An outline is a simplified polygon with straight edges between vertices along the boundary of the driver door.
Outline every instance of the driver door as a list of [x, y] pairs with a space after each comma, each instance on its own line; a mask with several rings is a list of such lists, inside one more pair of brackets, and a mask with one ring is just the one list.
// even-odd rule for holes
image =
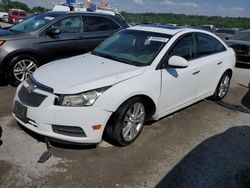
[[[85, 41], [84, 36], [84, 24], [83, 20], [81, 16], [70, 16], [60, 20], [55, 23], [50, 27], [47, 29], [43, 37], [40, 37], [40, 41], [37, 45], [39, 48], [40, 53], [47, 59], [51, 60], [61, 58], [68, 57], [80, 54], [82, 54], [89, 51], [87, 41]], [[56, 34], [49, 34], [49, 30], [51, 30], [52, 29], [59, 29], [60, 33]], [[86, 50], [83, 49], [86, 48]]]
[[[199, 70], [197, 60], [195, 60], [197, 52], [195, 44], [195, 40], [194, 36], [190, 34], [186, 36], [179, 39], [177, 43], [173, 44], [169, 51], [166, 55], [163, 62], [165, 64], [165, 68], [161, 70], [162, 78], [161, 91], [159, 103], [159, 114], [166, 115], [175, 111], [194, 102], [198, 88], [199, 80]], [[168, 64], [168, 59], [173, 55], [178, 56], [185, 58], [189, 62], [189, 66], [185, 68], [181, 68], [171, 67]]]

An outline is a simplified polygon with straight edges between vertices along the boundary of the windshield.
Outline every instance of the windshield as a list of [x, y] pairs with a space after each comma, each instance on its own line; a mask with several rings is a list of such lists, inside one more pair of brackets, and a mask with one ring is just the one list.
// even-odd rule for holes
[[215, 33], [222, 33], [231, 34], [235, 34], [236, 31], [234, 30], [226, 30], [220, 29], [215, 31], [217, 32]]
[[19, 32], [24, 33], [31, 32], [36, 30], [42, 27], [51, 21], [54, 20], [56, 15], [51, 16], [47, 14], [40, 14], [31, 17], [17, 24], [10, 28], [11, 31]]
[[241, 32], [232, 37], [233, 40], [250, 41], [250, 32]]
[[125, 30], [118, 33], [109, 38], [102, 43], [96, 48], [93, 50], [92, 54], [110, 59], [125, 63], [130, 64], [137, 66], [143, 66], [150, 65], [154, 59], [169, 40], [171, 36], [169, 35], [151, 32], [140, 31], [132, 30]]

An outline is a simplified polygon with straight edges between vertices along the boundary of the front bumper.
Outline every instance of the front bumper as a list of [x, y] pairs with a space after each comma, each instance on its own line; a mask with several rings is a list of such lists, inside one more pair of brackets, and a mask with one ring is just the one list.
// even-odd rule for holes
[[[27, 117], [28, 121], [25, 122], [18, 118], [18, 114], [13, 113], [13, 115], [18, 122], [28, 129], [38, 134], [48, 137], [63, 141], [81, 144], [90, 144], [99, 143], [102, 139], [103, 132], [106, 124], [112, 112], [107, 111], [93, 107], [66, 107], [58, 106], [54, 105], [54, 102], [57, 97], [56, 95], [37, 89], [34, 92], [47, 96], [45, 100], [41, 104], [39, 107], [32, 107], [24, 104], [20, 99], [18, 95], [19, 92], [23, 86], [27, 89], [28, 85], [25, 81], [24, 83], [19, 85], [17, 89], [16, 94], [14, 101], [17, 101], [23, 105], [27, 107]], [[72, 126], [72, 129], [76, 127], [81, 128], [84, 132], [85, 136], [71, 136], [57, 133], [53, 129], [53, 125], [64, 127], [64, 126], [68, 128]], [[92, 125], [102, 125], [100, 129], [96, 130], [93, 130]]]

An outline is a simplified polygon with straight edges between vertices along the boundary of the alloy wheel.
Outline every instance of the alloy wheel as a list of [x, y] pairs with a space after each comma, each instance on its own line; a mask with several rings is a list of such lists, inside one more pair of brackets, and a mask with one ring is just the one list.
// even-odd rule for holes
[[229, 88], [230, 82], [230, 77], [227, 75], [225, 75], [221, 81], [218, 91], [218, 95], [221, 99], [222, 98], [227, 94]]
[[137, 137], [141, 130], [142, 129], [145, 118], [145, 108], [143, 104], [138, 102], [131, 106], [127, 112], [124, 118], [123, 123], [122, 135], [125, 141], [130, 141]]
[[18, 61], [15, 65], [13, 69], [13, 74], [16, 80], [20, 82], [24, 81], [25, 80], [31, 75], [33, 74], [33, 73], [37, 68], [37, 66], [35, 62], [29, 59], [25, 59]]

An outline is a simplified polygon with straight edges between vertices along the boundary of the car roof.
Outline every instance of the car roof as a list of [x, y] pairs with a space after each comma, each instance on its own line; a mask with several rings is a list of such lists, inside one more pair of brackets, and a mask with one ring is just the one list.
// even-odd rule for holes
[[37, 13], [39, 16], [39, 14], [51, 16], [60, 16], [65, 15], [68, 13], [64, 11], [49, 11], [47, 12]]
[[90, 15], [106, 16], [112, 17], [116, 17], [115, 15], [100, 13], [91, 12], [83, 11], [47, 11], [49, 12], [38, 13], [40, 14], [44, 14], [50, 16], [55, 16], [59, 17], [57, 16], [73, 15], [75, 14], [78, 15], [84, 14], [85, 15], [89, 14]]
[[24, 10], [20, 9], [11, 8], [11, 9], [8, 10], [11, 11], [19, 11], [26, 12]]
[[97, 12], [83, 11], [69, 11], [65, 13], [70, 14], [80, 14], [91, 15], [106, 16], [114, 17], [119, 13], [114, 13], [114, 15], [112, 14], [103, 13]]
[[179, 32], [189, 29], [189, 30], [193, 30], [194, 29], [190, 29], [186, 27], [181, 26], [177, 26], [161, 25], [139, 25], [135, 26], [127, 29], [136, 30], [142, 31], [155, 32], [165, 34], [174, 35]]

